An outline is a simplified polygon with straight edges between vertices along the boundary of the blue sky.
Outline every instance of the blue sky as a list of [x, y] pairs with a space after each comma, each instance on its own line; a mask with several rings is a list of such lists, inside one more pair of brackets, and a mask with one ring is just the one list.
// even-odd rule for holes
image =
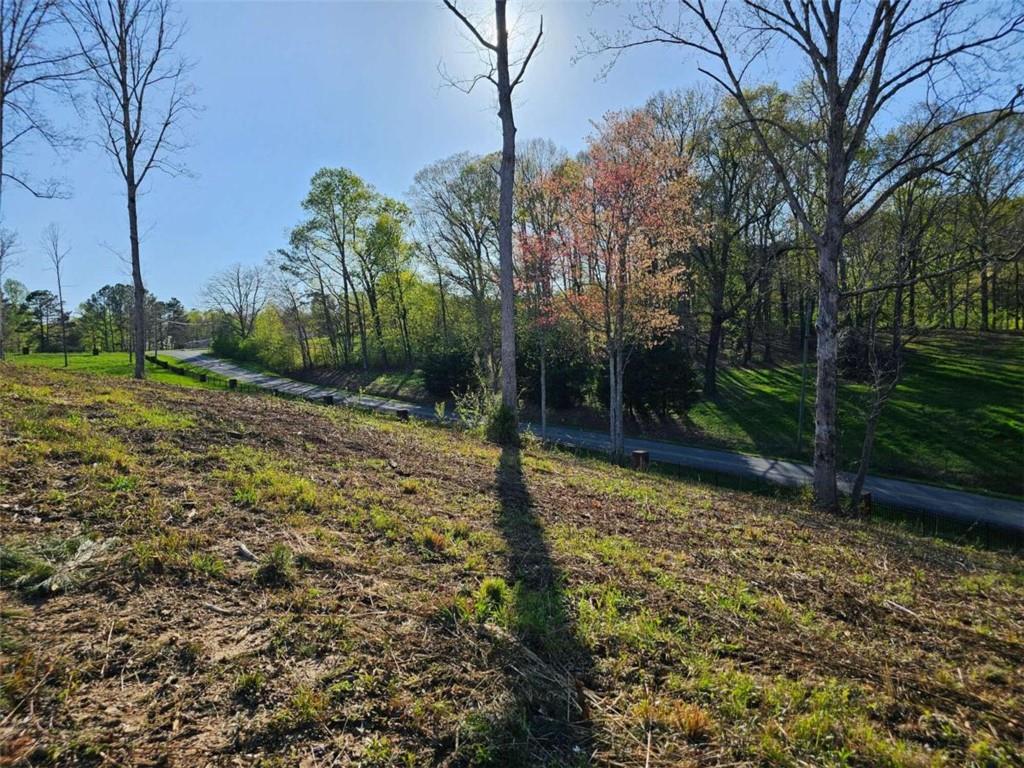
[[[501, 146], [492, 86], [484, 82], [470, 96], [444, 85], [438, 63], [454, 74], [472, 74], [477, 59], [456, 20], [437, 2], [193, 2], [179, 6], [188, 27], [183, 50], [196, 65], [191, 75], [202, 110], [188, 125], [190, 145], [183, 157], [193, 177], [152, 176], [141, 202], [143, 271], [147, 286], [160, 297], [176, 296], [190, 306], [199, 304], [202, 285], [212, 273], [234, 262], [255, 262], [286, 242], [287, 231], [302, 218], [299, 204], [312, 174], [322, 166], [348, 166], [385, 193], [402, 197], [422, 166], [458, 151], [486, 152]], [[598, 77], [606, 61], [592, 58], [572, 63], [579, 37], [593, 28], [609, 29], [619, 24], [629, 5], [594, 8], [589, 2], [535, 2], [525, 7], [517, 31], [529, 31], [543, 13], [545, 41], [516, 97], [519, 138], [548, 137], [571, 151], [580, 148], [593, 120], [608, 110], [639, 105], [654, 91], [700, 83], [693, 61], [678, 49], [646, 48], [625, 56], [603, 80]], [[60, 223], [73, 250], [68, 262], [65, 293], [72, 307], [107, 282], [129, 281], [127, 223], [123, 185], [109, 158], [91, 145], [62, 159], [41, 146], [25, 147], [13, 161], [37, 177], [60, 176], [74, 193], [68, 200], [38, 200], [10, 186], [5, 188], [4, 220], [20, 234], [22, 263], [13, 275], [34, 289], [54, 282], [38, 246], [41, 231], [50, 221]], [[96, 129], [90, 122], [81, 128], [87, 135]]]

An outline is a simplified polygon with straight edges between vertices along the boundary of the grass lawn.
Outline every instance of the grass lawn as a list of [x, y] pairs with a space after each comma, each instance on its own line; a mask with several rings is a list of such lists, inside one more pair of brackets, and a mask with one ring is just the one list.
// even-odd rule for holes
[[[1024, 496], [1024, 336], [936, 334], [918, 341], [908, 352], [905, 377], [881, 416], [871, 470], [880, 473], [1003, 494]], [[733, 369], [721, 372], [719, 400], [698, 403], [688, 414], [686, 428], [693, 439], [702, 439], [743, 451], [809, 461], [813, 438], [814, 370], [810, 369], [803, 451], [795, 450], [800, 383], [800, 365], [787, 365], [769, 369]], [[863, 437], [863, 407], [869, 395], [867, 386], [843, 384], [840, 395], [841, 458], [844, 468], [856, 469]]]
[[725, 491], [534, 447], [502, 450], [452, 429], [282, 400], [0, 363], [0, 711], [0, 764], [27, 765], [691, 766], [992, 766], [1017, 764], [1024, 749], [1024, 561], [1017, 555], [919, 537], [904, 529], [816, 515], [791, 500]]
[[[90, 352], [83, 353], [68, 353], [69, 371], [116, 376], [131, 377], [134, 370], [134, 363], [126, 353], [105, 353], [95, 356]], [[207, 383], [202, 383], [190, 377], [173, 373], [151, 363], [147, 360], [145, 364], [147, 378], [154, 381], [195, 388], [224, 387], [215, 374], [209, 374], [211, 380]], [[35, 353], [28, 355], [8, 355], [8, 362], [19, 365], [29, 365], [63, 369], [65, 359], [61, 353]], [[176, 361], [172, 364], [184, 367], [190, 367]]]

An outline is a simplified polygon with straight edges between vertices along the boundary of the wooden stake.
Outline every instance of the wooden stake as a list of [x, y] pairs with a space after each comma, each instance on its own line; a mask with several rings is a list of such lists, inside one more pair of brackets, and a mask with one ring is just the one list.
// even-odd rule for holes
[[645, 450], [634, 450], [632, 453], [632, 464], [633, 468], [639, 471], [644, 471], [648, 470], [650, 461], [649, 452]]

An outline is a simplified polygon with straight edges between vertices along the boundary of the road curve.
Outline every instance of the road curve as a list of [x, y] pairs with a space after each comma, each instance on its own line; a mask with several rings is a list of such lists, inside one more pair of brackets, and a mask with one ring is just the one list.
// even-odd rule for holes
[[[863, 491], [870, 492], [877, 503], [902, 509], [917, 510], [966, 523], [985, 523], [1024, 534], [1024, 502], [987, 496], [902, 480], [868, 475]], [[626, 451], [647, 450], [652, 460], [700, 470], [765, 481], [772, 484], [790, 487], [810, 485], [812, 478], [812, 468], [805, 464], [726, 451], [698, 448], [669, 442], [626, 437]], [[353, 393], [335, 388], [311, 384], [284, 377], [254, 372], [234, 363], [213, 356], [204, 350], [168, 350], [160, 353], [200, 368], [268, 390], [315, 400], [331, 394], [339, 404], [385, 411], [406, 410], [420, 419], [437, 419], [434, 408], [393, 399]], [[561, 445], [605, 452], [611, 450], [608, 438], [603, 433], [567, 427], [547, 427], [547, 440]], [[852, 482], [852, 475], [845, 473], [840, 476], [840, 487], [847, 492]]]

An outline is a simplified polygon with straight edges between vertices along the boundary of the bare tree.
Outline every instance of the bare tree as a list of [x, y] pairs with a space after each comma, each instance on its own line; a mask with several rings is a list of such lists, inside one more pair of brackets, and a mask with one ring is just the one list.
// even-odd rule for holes
[[55, 149], [71, 144], [71, 138], [53, 126], [39, 107], [39, 97], [42, 92], [60, 92], [68, 94], [67, 87], [74, 78], [82, 74], [78, 50], [62, 50], [55, 45], [55, 28], [61, 21], [61, 0], [3, 0], [0, 4], [0, 206], [5, 182], [11, 181], [37, 197], [55, 197], [61, 195], [61, 186], [53, 180], [37, 183], [25, 174], [11, 168], [10, 155], [17, 145], [31, 138], [41, 139]]
[[[668, 14], [664, 0], [644, 0], [630, 20], [632, 32], [616, 38], [597, 38], [597, 49], [617, 54], [634, 46], [656, 43], [676, 45], [695, 50], [706, 62], [699, 69], [734, 98], [783, 188], [792, 213], [815, 245], [818, 258], [817, 376], [815, 414], [814, 493], [818, 508], [837, 510], [837, 336], [840, 292], [839, 273], [844, 237], [863, 226], [899, 187], [945, 164], [1012, 114], [1022, 99], [1021, 89], [1006, 72], [1019, 57], [1024, 21], [1019, 6], [987, 4], [975, 7], [966, 0], [920, 3], [903, 0], [877, 0], [872, 5], [852, 4], [844, 10], [842, 0], [785, 0], [780, 4], [743, 0], [733, 9], [696, 0], [677, 0], [678, 14]], [[787, 121], [760, 109], [750, 97], [750, 71], [770, 56], [802, 61], [810, 72], [801, 120]], [[901, 101], [915, 103], [914, 128], [902, 137], [902, 145], [879, 161], [868, 151], [883, 119], [888, 120]], [[798, 167], [810, 167], [823, 181], [820, 195], [803, 194]], [[953, 143], [933, 140], [973, 120], [973, 129]]]
[[212, 277], [203, 291], [210, 308], [219, 310], [232, 318], [235, 330], [241, 339], [246, 339], [252, 334], [257, 316], [265, 305], [268, 297], [268, 279], [262, 266], [246, 266], [236, 264]]
[[188, 65], [176, 50], [184, 29], [173, 21], [169, 0], [67, 0], [66, 16], [95, 87], [95, 106], [100, 120], [102, 143], [115, 162], [126, 186], [131, 258], [134, 292], [134, 325], [135, 379], [144, 378], [145, 331], [145, 290], [142, 277], [137, 202], [141, 186], [154, 168], [173, 175], [185, 170], [171, 159], [182, 146], [175, 136], [183, 119], [193, 108], [190, 100], [193, 90], [185, 79]]
[[12, 230], [0, 228], [0, 360], [5, 359], [5, 348], [4, 321], [5, 317], [4, 296], [4, 285], [7, 273], [17, 264], [16, 258], [17, 252], [17, 234]]
[[66, 325], [66, 315], [64, 307], [62, 287], [63, 265], [70, 252], [70, 248], [65, 247], [62, 242], [63, 236], [60, 227], [56, 223], [52, 223], [44, 229], [41, 240], [42, 248], [51, 264], [56, 276], [58, 292], [58, 314], [61, 332], [61, 344], [64, 360], [64, 368], [68, 367], [68, 359]]
[[516, 65], [519, 71], [513, 78], [510, 73], [508, 34], [505, 0], [495, 0], [496, 40], [492, 42], [482, 35], [478, 27], [463, 14], [452, 0], [444, 0], [445, 5], [464, 25], [487, 53], [488, 71], [472, 79], [466, 87], [467, 92], [482, 78], [496, 86], [503, 137], [500, 168], [499, 215], [499, 289], [501, 305], [500, 342], [502, 403], [515, 417], [517, 413], [517, 400], [513, 255], [512, 248], [514, 207], [513, 202], [515, 171], [515, 140], [516, 128], [514, 123], [512, 97], [515, 88], [522, 82], [526, 69], [540, 42], [543, 32], [543, 17], [539, 29], [525, 56]]

